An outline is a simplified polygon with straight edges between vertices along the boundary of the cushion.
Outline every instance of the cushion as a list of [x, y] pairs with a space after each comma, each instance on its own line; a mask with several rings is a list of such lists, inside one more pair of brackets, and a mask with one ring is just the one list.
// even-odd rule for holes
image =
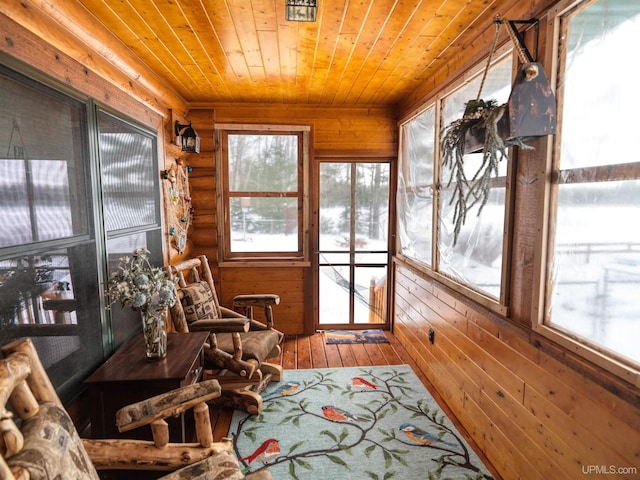
[[7, 460], [9, 466], [26, 468], [30, 473], [31, 480], [47, 480], [54, 479], [77, 480], [100, 480], [98, 475], [67, 412], [56, 404], [49, 402], [44, 402], [36, 416], [24, 421], [21, 431], [24, 436], [24, 445], [22, 450]]
[[182, 294], [181, 302], [184, 312], [185, 318], [188, 324], [198, 320], [216, 320], [218, 317], [218, 312], [214, 301], [213, 294], [207, 282], [197, 282], [181, 288]]
[[241, 480], [245, 478], [241, 471], [238, 461], [234, 455], [228, 452], [223, 451], [199, 462], [183, 468], [161, 478], [160, 480], [203, 480], [212, 479]]
[[[251, 360], [255, 360], [260, 364], [267, 359], [274, 348], [279, 344], [280, 340], [279, 332], [275, 330], [257, 330], [243, 333], [239, 333], [242, 345], [242, 359], [246, 361]], [[234, 352], [232, 334], [224, 333], [216, 334], [218, 350], [219, 349], [233, 355]], [[205, 367], [214, 364], [211, 359], [207, 354], [210, 350], [205, 350]]]

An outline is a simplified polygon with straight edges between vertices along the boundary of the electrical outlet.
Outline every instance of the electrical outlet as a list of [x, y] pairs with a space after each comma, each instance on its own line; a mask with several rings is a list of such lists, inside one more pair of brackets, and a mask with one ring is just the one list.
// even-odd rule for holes
[[435, 340], [435, 330], [434, 332], [433, 328], [429, 328], [428, 335], [429, 342], [433, 345]]

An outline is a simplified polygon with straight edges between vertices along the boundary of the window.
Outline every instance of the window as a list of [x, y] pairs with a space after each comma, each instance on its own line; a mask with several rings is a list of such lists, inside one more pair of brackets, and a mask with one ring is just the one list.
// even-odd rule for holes
[[162, 263], [162, 241], [156, 136], [92, 105], [91, 99], [81, 98], [65, 88], [56, 91], [40, 73], [32, 72], [39, 81], [0, 65], [0, 228], [0, 345], [21, 337], [31, 337], [50, 378], [64, 402], [77, 395], [83, 379], [104, 360], [106, 355], [141, 328], [138, 314], [113, 308], [111, 317], [105, 315], [100, 282], [120, 257], [142, 246], [148, 247], [156, 256], [157, 265]]
[[597, 2], [586, 2], [558, 17], [560, 46], [557, 96], [561, 106], [561, 137], [556, 138], [550, 186], [549, 251], [544, 309], [540, 314], [538, 329], [579, 351], [618, 371], [617, 362], [638, 367], [640, 360], [637, 340], [640, 336], [640, 299], [637, 294], [640, 281], [640, 169], [635, 144], [637, 109], [637, 65], [628, 56], [629, 45], [637, 45], [640, 40], [640, 5], [626, 0], [601, 0]]
[[271, 127], [267, 130], [257, 127], [232, 125], [227, 127], [218, 125], [221, 146], [221, 160], [223, 203], [222, 201], [223, 255], [225, 259], [270, 258], [305, 258], [304, 246], [305, 218], [304, 186], [308, 160], [308, 127]]
[[[438, 208], [438, 271], [475, 290], [505, 303], [504, 286], [502, 281], [504, 240], [504, 231], [507, 195], [506, 187], [507, 169], [509, 162], [504, 159], [499, 164], [498, 178], [493, 179], [488, 201], [480, 213], [477, 206], [467, 214], [466, 220], [460, 231], [457, 241], [454, 246], [453, 224], [454, 206], [451, 200], [456, 184], [454, 180], [448, 187], [450, 172], [442, 168], [440, 172], [440, 200]], [[512, 78], [512, 66], [511, 57], [506, 57], [492, 66], [488, 73], [482, 93], [482, 98], [486, 100], [493, 99], [500, 105], [507, 101], [511, 90]], [[482, 78], [477, 77], [459, 89], [445, 96], [442, 102], [442, 127], [461, 117], [466, 102], [476, 98]], [[482, 162], [482, 153], [465, 154], [465, 171], [467, 178], [472, 178]]]
[[[465, 103], [477, 97], [481, 81], [481, 74], [477, 74], [467, 82], [456, 89], [448, 89], [425, 110], [401, 126], [401, 146], [400, 150], [397, 201], [399, 243], [398, 252], [407, 258], [426, 266], [443, 281], [457, 288], [461, 286], [473, 297], [503, 313], [507, 300], [507, 286], [504, 281], [505, 222], [509, 196], [507, 177], [509, 161], [500, 162], [499, 176], [492, 181], [490, 197], [479, 216], [476, 209], [469, 213], [455, 244], [453, 240], [453, 207], [451, 197], [456, 186], [454, 181], [448, 186], [450, 173], [443, 168], [437, 156], [438, 152], [439, 134], [445, 126], [462, 116]], [[482, 98], [502, 104], [508, 100], [512, 81], [512, 67], [511, 56], [504, 56], [493, 62], [483, 86]], [[482, 160], [481, 152], [465, 155], [465, 166], [470, 179]]]
[[[163, 264], [159, 193], [159, 180], [157, 162], [157, 149], [155, 136], [128, 123], [103, 110], [98, 110], [98, 129], [105, 233], [107, 238], [106, 249], [108, 269], [109, 273], [116, 269], [119, 258], [130, 254], [138, 248], [145, 247], [150, 250], [152, 263], [158, 265]], [[130, 309], [122, 309], [116, 304], [110, 310], [111, 329], [115, 348], [121, 345], [140, 327], [140, 314]]]
[[435, 107], [432, 105], [425, 111], [401, 127], [400, 154], [400, 167], [398, 177], [397, 213], [398, 217], [399, 250], [403, 255], [416, 260], [428, 266], [432, 266], [433, 222], [434, 192], [435, 126], [436, 122]]
[[20, 337], [31, 337], [54, 384], [66, 391], [80, 365], [96, 365], [103, 358], [96, 242], [92, 224], [93, 208], [91, 200], [90, 164], [84, 160], [89, 156], [86, 104], [0, 66], [0, 186], [0, 337], [3, 344]]

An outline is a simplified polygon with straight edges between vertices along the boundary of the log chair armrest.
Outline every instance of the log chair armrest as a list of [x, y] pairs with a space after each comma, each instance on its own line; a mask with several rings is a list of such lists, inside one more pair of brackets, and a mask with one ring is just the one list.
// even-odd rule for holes
[[247, 316], [253, 320], [253, 315], [252, 311], [253, 307], [262, 307], [264, 310], [267, 329], [272, 329], [273, 327], [272, 305], [278, 305], [280, 302], [280, 297], [275, 294], [247, 294], [243, 295], [238, 295], [234, 297], [234, 305], [237, 306], [246, 308], [248, 312]]
[[240, 318], [244, 319], [248, 318], [244, 315], [229, 308], [222, 306], [219, 307], [224, 320], [225, 319], [230, 317], [233, 318]]
[[204, 331], [216, 333], [237, 332], [248, 332], [251, 324], [249, 319], [243, 317], [241, 318], [226, 318], [211, 320], [199, 320], [189, 323], [189, 332]]
[[238, 295], [233, 298], [234, 305], [239, 306], [253, 306], [264, 307], [268, 305], [278, 305], [280, 302], [280, 297], [276, 294], [246, 294], [242, 295]]
[[197, 405], [219, 397], [221, 393], [221, 388], [217, 380], [209, 380], [179, 388], [124, 407], [116, 412], [116, 424], [120, 432], [125, 432], [142, 426], [151, 424], [157, 420], [175, 416]]

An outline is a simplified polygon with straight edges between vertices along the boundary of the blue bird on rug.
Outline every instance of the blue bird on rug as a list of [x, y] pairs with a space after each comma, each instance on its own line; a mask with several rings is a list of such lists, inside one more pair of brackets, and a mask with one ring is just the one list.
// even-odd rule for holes
[[301, 382], [295, 381], [289, 381], [279, 386], [273, 391], [263, 395], [263, 400], [271, 399], [271, 398], [283, 396], [291, 395], [297, 391]]
[[440, 438], [435, 435], [429, 433], [412, 424], [408, 423], [403, 423], [405, 424], [400, 425], [399, 429], [404, 432], [407, 437], [411, 440], [422, 445], [437, 444], [449, 446], [454, 448], [458, 446], [457, 444], [442, 441]]
[[275, 438], [270, 438], [264, 442], [250, 455], [246, 457], [241, 458], [237, 459], [242, 462], [245, 461], [251, 463], [256, 460], [266, 463], [270, 460], [278, 456], [281, 452], [279, 442]]
[[322, 408], [323, 414], [326, 418], [332, 421], [339, 422], [366, 422], [367, 420], [359, 417], [339, 408], [331, 406], [323, 406]]

